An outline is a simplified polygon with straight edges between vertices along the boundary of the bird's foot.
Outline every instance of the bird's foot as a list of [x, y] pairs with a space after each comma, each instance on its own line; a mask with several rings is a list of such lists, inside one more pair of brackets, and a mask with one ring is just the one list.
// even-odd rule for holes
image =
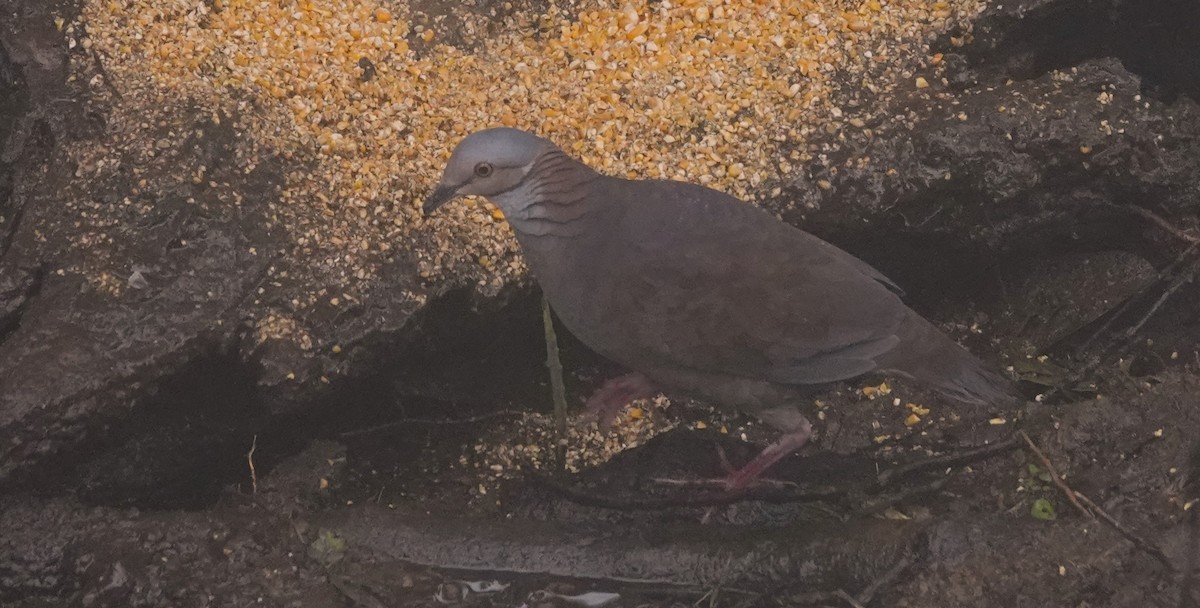
[[763, 472], [782, 458], [804, 446], [812, 435], [811, 425], [805, 419], [799, 428], [783, 434], [778, 441], [765, 448], [757, 457], [741, 468], [730, 473], [724, 483], [726, 490], [732, 492], [743, 490], [758, 479]]
[[589, 397], [586, 403], [584, 417], [596, 420], [601, 429], [609, 427], [623, 408], [631, 402], [640, 399], [652, 397], [658, 393], [652, 382], [642, 374], [634, 372], [607, 381]]

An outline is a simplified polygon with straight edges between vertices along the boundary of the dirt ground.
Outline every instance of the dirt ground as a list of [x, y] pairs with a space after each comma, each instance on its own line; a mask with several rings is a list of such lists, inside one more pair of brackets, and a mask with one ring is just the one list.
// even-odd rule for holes
[[[217, 124], [193, 107], [170, 114], [192, 133], [144, 189], [128, 174], [91, 184], [63, 165], [62, 146], [107, 133], [84, 84], [67, 80], [64, 43], [48, 15], [78, 11], [74, 5], [0, 2], [0, 119], [0, 603], [6, 606], [414, 606], [836, 606], [1111, 607], [1200, 605], [1200, 524], [1197, 479], [1200, 474], [1200, 113], [1195, 30], [1173, 26], [1196, 9], [1163, 0], [1132, 17], [1124, 3], [1038, 0], [991, 8], [977, 21], [971, 43], [943, 39], [948, 78], [910, 132], [831, 136], [812, 146], [826, 160], [798, 170], [794, 182], [762, 204], [872, 262], [908, 289], [912, 305], [985, 358], [1019, 377], [1028, 402], [1012, 409], [966, 408], [890, 378], [865, 378], [820, 395], [816, 442], [770, 470], [772, 482], [731, 497], [707, 483], [723, 475], [721, 457], [744, 463], [772, 436], [755, 422], [683, 400], [640, 405], [611, 437], [582, 433], [571, 473], [561, 468], [552, 431], [539, 294], [526, 280], [483, 295], [470, 283], [429, 291], [431, 304], [417, 311], [387, 292], [352, 307], [319, 309], [316, 340], [347, 346], [316, 357], [257, 341], [246, 319], [266, 305], [255, 298], [273, 260], [247, 253], [280, 237], [259, 228], [289, 167], [287, 159], [264, 156], [251, 172], [229, 159], [266, 155], [231, 119]], [[55, 271], [72, 263], [69, 243], [97, 229], [81, 221], [76, 204], [118, 205], [131, 198], [151, 208], [109, 228], [117, 256], [153, 260], [118, 298], [103, 297], [95, 283]], [[560, 331], [571, 404], [620, 370]], [[246, 200], [235, 212], [213, 211], [227, 190], [153, 181], [187, 162], [207, 165]], [[415, 262], [397, 254], [380, 279], [399, 289], [420, 289]], [[878, 166], [900, 167], [903, 183], [884, 180]]]

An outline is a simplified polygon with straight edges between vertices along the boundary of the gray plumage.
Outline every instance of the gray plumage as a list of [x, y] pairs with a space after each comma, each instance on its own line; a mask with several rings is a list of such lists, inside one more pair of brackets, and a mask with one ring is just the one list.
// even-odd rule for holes
[[878, 371], [913, 378], [965, 403], [1009, 402], [1014, 394], [1009, 381], [990, 369], [901, 302], [899, 288], [874, 268], [844, 251], [724, 193], [693, 184], [659, 180], [629, 180], [600, 175], [543, 139], [515, 129], [490, 129], [467, 136], [454, 151], [440, 185], [425, 205], [428, 212], [460, 194], [483, 194], [501, 208], [514, 230], [530, 267], [563, 324], [593, 350], [664, 385], [753, 414], [786, 431], [802, 423], [794, 408], [811, 387]]

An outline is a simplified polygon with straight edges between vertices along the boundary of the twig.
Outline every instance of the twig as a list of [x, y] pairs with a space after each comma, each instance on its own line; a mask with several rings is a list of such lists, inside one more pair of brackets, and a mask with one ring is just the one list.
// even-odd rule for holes
[[1076, 497], [1076, 493], [1064, 482], [1052, 463], [1023, 430], [1017, 432], [1024, 440], [1027, 445], [1039, 459], [1043, 466], [1050, 476], [1052, 481], [1063, 493], [1075, 508], [1080, 511], [1083, 515], [1089, 519], [1094, 519], [1095, 516], [1082, 505]]
[[1199, 265], [1193, 264], [1192, 268], [1188, 271], [1181, 274], [1180, 277], [1165, 290], [1151, 307], [1135, 325], [1126, 330], [1126, 337], [1133, 337], [1158, 311], [1168, 299], [1186, 283], [1191, 281], [1195, 274]]
[[839, 589], [834, 592], [834, 596], [843, 600], [853, 608], [865, 608], [864, 604], [859, 602], [858, 600], [841, 589]]
[[1082, 493], [1074, 492], [1075, 496], [1082, 501], [1102, 520], [1141, 550], [1153, 556], [1171, 572], [1176, 572], [1177, 569], [1171, 561], [1160, 548], [1129, 530]]
[[[725, 479], [719, 479], [713, 478], [701, 479], [651, 478], [651, 482], [660, 485], [674, 487], [719, 489], [724, 489], [729, 481]], [[794, 482], [764, 478], [759, 478], [752, 481], [750, 486], [756, 488], [764, 487], [776, 490], [793, 490], [800, 489], [800, 485]]]
[[252, 494], [257, 494], [257, 479], [255, 465], [253, 460], [253, 456], [256, 449], [257, 441], [257, 435], [255, 434], [252, 440], [252, 444], [246, 455], [252, 484]]
[[812, 502], [829, 499], [845, 494], [846, 489], [829, 486], [791, 492], [769, 491], [754, 487], [728, 492], [699, 493], [659, 498], [625, 498], [581, 490], [527, 469], [526, 474], [531, 481], [577, 504], [594, 507], [624, 511], [657, 510], [673, 508], [721, 506], [749, 500], [784, 503], [795, 502]]
[[[1012, 450], [1017, 446], [1015, 436], [998, 443], [923, 460], [883, 472], [876, 479], [839, 486], [819, 486], [807, 487], [783, 480], [760, 479], [746, 488], [734, 492], [720, 491], [660, 498], [625, 498], [585, 491], [560, 482], [529, 467], [522, 467], [528, 477], [535, 483], [574, 503], [593, 507], [627, 511], [650, 510], [685, 507], [703, 507], [722, 506], [744, 501], [757, 501], [777, 503], [811, 502], [861, 494], [886, 487], [916, 471], [982, 459]], [[938, 490], [946, 483], [945, 478], [941, 478], [905, 491], [878, 497], [862, 504], [854, 512], [861, 514], [876, 513], [911, 496]], [[656, 478], [651, 482], [674, 487], [703, 487], [722, 488], [725, 483], [725, 479], [702, 479], [692, 480]]]
[[563, 377], [563, 370], [560, 358], [556, 334], [548, 300], [543, 295], [542, 302], [542, 312], [547, 355], [546, 365], [549, 371], [557, 435], [557, 449], [558, 461], [565, 470], [566, 465], [567, 407]]
[[518, 416], [527, 413], [517, 410], [501, 410], [460, 419], [442, 419], [406, 418], [362, 429], [357, 429], [341, 433], [339, 437], [350, 437], [387, 430], [410, 424], [445, 425], [472, 424], [504, 416]]
[[1081, 512], [1090, 519], [1098, 518], [1107, 524], [1141, 550], [1153, 556], [1171, 572], [1179, 571], [1159, 547], [1129, 530], [1085, 495], [1070, 488], [1062, 480], [1051, 463], [1032, 441], [1024, 431], [1018, 431], [1030, 448], [1039, 458], [1055, 484]]
[[[1116, 311], [1110, 314], [1096, 331], [1091, 334], [1086, 340], [1075, 349], [1075, 354], [1080, 354], [1087, 350], [1092, 344], [1109, 330], [1117, 319], [1121, 318], [1133, 305], [1150, 286], [1149, 284], [1136, 294], [1128, 297]], [[1047, 398], [1060, 389], [1056, 386], [1043, 395]], [[1085, 373], [1085, 369], [1073, 375], [1081, 375]], [[1062, 384], [1072, 381], [1070, 379], [1066, 379]]]
[[1016, 449], [1018, 441], [1014, 435], [1001, 441], [993, 444], [942, 455], [888, 469], [878, 474], [877, 482], [880, 487], [886, 486], [903, 477], [915, 472], [931, 468], [939, 468], [984, 459], [991, 456]]
[[[1141, 289], [1138, 293], [1126, 299], [1116, 311], [1108, 315], [1104, 323], [1074, 350], [1077, 354], [1086, 351], [1099, 337], [1109, 331], [1114, 322], [1120, 318], [1152, 288], [1171, 278], [1187, 261], [1193, 252], [1200, 248], [1200, 243], [1195, 243], [1182, 252], [1168, 265], [1159, 272], [1157, 280]], [[1043, 394], [1043, 400], [1048, 400], [1069, 386], [1074, 386], [1098, 367], [1102, 362], [1106, 353], [1113, 344], [1109, 343], [1101, 351], [1092, 362], [1070, 374], [1057, 385]], [[1133, 329], [1128, 329], [1125, 333], [1127, 337], [1132, 337], [1158, 310], [1173, 293], [1178, 290], [1195, 271], [1195, 266], [1170, 285]]]
[[[1012, 451], [1018, 447], [1018, 441], [1015, 435], [996, 443], [949, 453], [890, 468], [878, 474], [874, 486], [878, 488], [884, 488], [913, 473], [929, 469], [941, 468], [984, 459], [1002, 453]], [[700, 487], [719, 488], [725, 486], [727, 479], [693, 479], [651, 478], [652, 482], [661, 485], [683, 487]], [[765, 478], [759, 478], [753, 482], [756, 487], [767, 487], [783, 490], [801, 488], [794, 482]], [[724, 455], [718, 444], [719, 455]]]
[[1156, 225], [1173, 236], [1185, 242], [1192, 243], [1200, 243], [1200, 237], [1192, 235], [1178, 228], [1160, 216], [1147, 209], [1134, 205], [1125, 205], [1123, 208], [1140, 216]]

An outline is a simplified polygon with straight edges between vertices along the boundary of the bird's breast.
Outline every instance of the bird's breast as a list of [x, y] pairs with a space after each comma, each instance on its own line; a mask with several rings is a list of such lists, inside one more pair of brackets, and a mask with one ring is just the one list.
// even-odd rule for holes
[[620, 281], [615, 277], [598, 244], [591, 243], [585, 238], [576, 238], [560, 242], [544, 237], [532, 238], [518, 234], [527, 265], [558, 317], [574, 335], [590, 347], [606, 355], [606, 337], [620, 331], [620, 319], [615, 318], [612, 306], [614, 291], [621, 288]]

